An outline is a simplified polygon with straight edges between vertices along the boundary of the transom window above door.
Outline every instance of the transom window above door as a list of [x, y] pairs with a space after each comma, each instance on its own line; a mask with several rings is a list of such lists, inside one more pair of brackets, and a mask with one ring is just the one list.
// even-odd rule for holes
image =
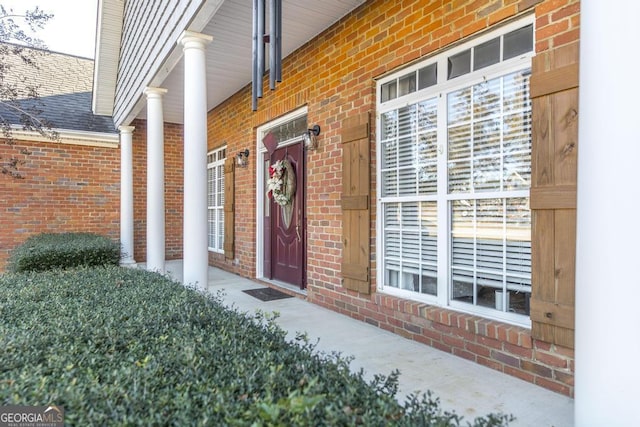
[[530, 62], [533, 51], [533, 17], [527, 17], [378, 81], [377, 179], [378, 187], [378, 282], [383, 292], [478, 314], [523, 325], [529, 325], [529, 300], [531, 289], [531, 217], [529, 207], [529, 191], [531, 183], [531, 103], [529, 97]]

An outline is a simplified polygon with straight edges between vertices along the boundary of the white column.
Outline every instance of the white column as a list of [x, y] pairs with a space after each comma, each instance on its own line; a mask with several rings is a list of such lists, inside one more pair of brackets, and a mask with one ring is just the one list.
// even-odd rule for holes
[[146, 230], [147, 258], [146, 262], [147, 270], [165, 273], [165, 225], [164, 176], [164, 124], [162, 98], [167, 89], [147, 87], [144, 92], [147, 97], [147, 225]]
[[184, 53], [184, 185], [183, 248], [183, 283], [192, 285], [202, 290], [206, 290], [208, 282], [207, 173], [207, 97], [205, 48], [212, 38], [206, 35], [185, 31], [180, 38]]
[[625, 1], [614, 4], [601, 1], [581, 1], [580, 75], [576, 279], [576, 337], [575, 426], [640, 426], [640, 412], [637, 408], [640, 382], [640, 275], [638, 267], [640, 263], [640, 236], [638, 174], [640, 158], [640, 127], [638, 123], [638, 102], [640, 95], [635, 57], [640, 34], [637, 18], [640, 14], [640, 1]]
[[120, 126], [121, 164], [121, 179], [120, 183], [121, 187], [120, 214], [120, 239], [122, 250], [121, 265], [126, 266], [132, 266], [136, 264], [134, 257], [134, 224], [133, 191], [133, 164], [132, 141], [132, 133], [136, 127], [130, 126]]

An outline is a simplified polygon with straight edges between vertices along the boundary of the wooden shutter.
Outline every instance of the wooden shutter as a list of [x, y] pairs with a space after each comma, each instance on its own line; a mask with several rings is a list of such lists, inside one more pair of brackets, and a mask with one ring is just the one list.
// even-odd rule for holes
[[369, 113], [365, 113], [345, 119], [342, 123], [341, 137], [343, 153], [342, 205], [343, 221], [343, 253], [341, 273], [344, 287], [353, 290], [366, 294], [370, 293], [370, 172], [370, 118]]
[[531, 194], [532, 224], [532, 285], [531, 308], [532, 334], [534, 338], [547, 342], [574, 348], [576, 218], [577, 156], [578, 142], [578, 75], [579, 47], [576, 43], [547, 52], [542, 53], [533, 58], [532, 66], [531, 87], [533, 124], [532, 135], [532, 181]]
[[235, 171], [235, 159], [233, 156], [226, 159], [224, 166], [224, 247], [225, 259], [234, 259], [234, 216], [235, 205], [234, 201]]

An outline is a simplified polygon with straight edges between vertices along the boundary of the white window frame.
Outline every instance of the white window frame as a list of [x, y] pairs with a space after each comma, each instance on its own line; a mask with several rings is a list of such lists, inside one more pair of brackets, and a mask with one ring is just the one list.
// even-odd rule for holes
[[[465, 194], [463, 198], [457, 193], [449, 194], [447, 186], [447, 94], [456, 90], [531, 67], [531, 59], [534, 55], [535, 45], [535, 15], [529, 15], [452, 48], [432, 57], [379, 79], [376, 86], [376, 157], [377, 167], [376, 186], [377, 190], [376, 241], [377, 278], [378, 290], [383, 293], [453, 309], [526, 327], [531, 327], [530, 316], [501, 311], [451, 300], [450, 292], [450, 236], [451, 223], [450, 212], [450, 201], [459, 199], [484, 198], [490, 195], [486, 192], [479, 194]], [[380, 139], [382, 135], [381, 118], [384, 113], [436, 97], [438, 101], [437, 134], [437, 175], [437, 195], [402, 197], [382, 197], [382, 153]], [[384, 219], [383, 202], [416, 202], [433, 200], [437, 201], [437, 296], [410, 291], [384, 285], [385, 270], [384, 263]], [[530, 24], [534, 27], [533, 50], [529, 52], [463, 75], [447, 80], [448, 57]], [[384, 102], [380, 101], [381, 86], [411, 72], [416, 71], [433, 63], [437, 63], [437, 84]], [[529, 189], [519, 191], [510, 191], [508, 197], [520, 197], [529, 198]], [[497, 192], [495, 197], [505, 197], [503, 192]]]
[[[208, 163], [207, 164], [207, 179], [209, 179], [209, 170], [216, 169], [218, 175], [222, 180], [220, 193], [215, 192], [213, 197], [215, 201], [213, 205], [208, 204], [211, 194], [209, 184], [207, 190], [207, 205], [208, 209], [207, 222], [207, 240], [208, 244], [211, 240], [212, 231], [209, 222], [209, 212], [213, 211], [218, 212], [217, 218], [222, 218], [222, 221], [218, 220], [216, 224], [222, 223], [222, 228], [215, 227], [213, 242], [221, 242], [220, 247], [214, 246], [208, 246], [208, 251], [216, 253], [224, 253], [224, 218], [219, 216], [224, 214], [224, 165], [226, 158], [226, 146], [209, 151], [207, 154]], [[211, 157], [215, 158], [211, 161], [208, 161]], [[220, 156], [221, 152], [225, 154]]]

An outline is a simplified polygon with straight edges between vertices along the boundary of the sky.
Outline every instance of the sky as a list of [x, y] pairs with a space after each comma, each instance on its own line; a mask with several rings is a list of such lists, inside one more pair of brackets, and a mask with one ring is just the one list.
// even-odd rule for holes
[[94, 58], [95, 36], [95, 31], [97, 16], [97, 0], [0, 0], [1, 4], [7, 9], [12, 9], [17, 13], [23, 13], [27, 10], [32, 10], [36, 5], [46, 12], [54, 15], [46, 25], [44, 29], [38, 31], [35, 35], [43, 41], [51, 51], [66, 53], [87, 58]]

